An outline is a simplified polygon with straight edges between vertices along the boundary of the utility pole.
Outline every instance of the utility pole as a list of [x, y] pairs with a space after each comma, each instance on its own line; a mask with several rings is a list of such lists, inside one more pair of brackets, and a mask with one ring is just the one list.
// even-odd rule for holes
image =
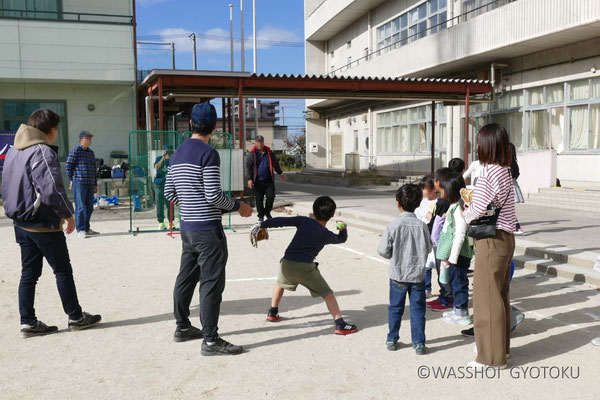
[[[233, 28], [234, 30], [233, 17], [233, 4], [229, 4], [230, 20], [230, 67], [231, 71], [234, 71], [234, 35]], [[229, 110], [231, 124], [230, 129], [232, 134], [232, 138], [235, 140], [236, 134], [235, 135], [236, 127], [235, 120], [234, 99], [230, 97], [229, 101], [229, 105], [228, 112]]]
[[193, 42], [193, 69], [196, 70], [197, 70], [197, 63], [196, 44], [196, 35], [197, 34], [193, 33], [189, 35], [189, 39]]
[[245, 72], [245, 46], [244, 27], [244, 20], [243, 1], [245, 0], [240, 0], [241, 22], [241, 70]]
[[[256, 0], [253, 0], [253, 57], [253, 61], [254, 73], [257, 74], [257, 46], [256, 13]], [[259, 111], [258, 103], [258, 99], [254, 98], [255, 117], [254, 120], [255, 132], [255, 136], [259, 135], [258, 115]]]
[[174, 42], [170, 42], [170, 46], [172, 55], [172, 69], [174, 70], [176, 69], [175, 64], [175, 44]]

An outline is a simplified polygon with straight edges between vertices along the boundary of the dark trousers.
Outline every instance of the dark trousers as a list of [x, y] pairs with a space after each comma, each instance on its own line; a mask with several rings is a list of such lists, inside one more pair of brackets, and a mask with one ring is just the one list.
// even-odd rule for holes
[[[275, 197], [275, 186], [274, 181], [256, 181], [254, 184], [254, 190], [257, 210], [259, 219], [264, 217], [271, 218], [271, 214]], [[266, 203], [264, 199], [266, 195]]]
[[93, 210], [94, 192], [94, 184], [86, 184], [80, 183], [75, 180], [73, 182], [73, 187], [75, 199], [75, 209], [76, 228], [77, 232], [86, 231], [90, 230], [90, 221]]
[[172, 212], [171, 211], [170, 203], [164, 196], [164, 184], [155, 184], [155, 198], [157, 214], [157, 219], [159, 223], [163, 223], [165, 218], [165, 207], [167, 211], [168, 222], [173, 218], [171, 216]]
[[53, 270], [63, 309], [70, 319], [75, 320], [82, 318], [82, 310], [79, 304], [65, 237], [63, 232], [36, 233], [27, 231], [15, 226], [15, 238], [21, 249], [21, 259], [22, 269], [18, 292], [19, 300], [19, 308], [22, 324], [34, 325], [37, 320], [35, 313], [34, 305], [36, 284], [42, 273], [43, 259], [44, 257]]
[[450, 265], [450, 283], [452, 288], [454, 308], [464, 312], [462, 315], [468, 314], [468, 288], [469, 282], [467, 273], [470, 265], [471, 259], [459, 255], [457, 265]]
[[[450, 283], [442, 284], [439, 279], [440, 275], [440, 271], [441, 261], [436, 256], [435, 261], [436, 270], [438, 278], [438, 284], [440, 288], [440, 292], [438, 298], [441, 303], [446, 306], [453, 303], [453, 296], [452, 287]], [[438, 249], [434, 249], [435, 252]]]
[[416, 283], [400, 282], [390, 279], [390, 295], [389, 293], [390, 304], [388, 308], [388, 315], [389, 331], [387, 338], [387, 342], [396, 342], [399, 338], [399, 331], [405, 306], [406, 297], [408, 294], [410, 306], [410, 314], [411, 336], [413, 346], [425, 343], [425, 316], [426, 306], [424, 282]]
[[184, 329], [189, 328], [191, 324], [189, 319], [191, 302], [197, 283], [200, 282], [200, 319], [205, 340], [211, 342], [218, 339], [218, 322], [222, 297], [225, 286], [225, 268], [228, 257], [227, 242], [222, 228], [215, 230], [191, 232], [193, 231], [181, 231], [182, 245], [182, 252], [180, 270], [176, 280], [174, 291], [174, 313], [176, 321], [178, 327]]

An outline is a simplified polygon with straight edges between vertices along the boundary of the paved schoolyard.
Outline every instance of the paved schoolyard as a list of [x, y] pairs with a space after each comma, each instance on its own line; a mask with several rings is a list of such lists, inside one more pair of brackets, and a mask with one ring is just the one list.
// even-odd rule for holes
[[[416, 356], [410, 346], [410, 328], [407, 320], [401, 328], [402, 349], [394, 353], [386, 350], [388, 280], [386, 264], [375, 255], [379, 236], [349, 227], [349, 241], [341, 246], [328, 246], [319, 257], [321, 271], [335, 291], [345, 317], [359, 326], [360, 332], [344, 337], [333, 335], [333, 323], [321, 299], [313, 300], [305, 288], [285, 295], [279, 312], [286, 319], [276, 324], [264, 321], [280, 257], [295, 231], [291, 229], [270, 230], [271, 239], [255, 249], [249, 245], [248, 228], [251, 221], [235, 215], [236, 232], [227, 232], [230, 254], [219, 329], [224, 338], [249, 350], [236, 357], [201, 357], [200, 342], [173, 343], [172, 289], [178, 268], [181, 241], [159, 233], [127, 235], [128, 221], [99, 220], [92, 227], [106, 234], [93, 239], [68, 238], [80, 301], [85, 310], [103, 315], [103, 324], [92, 330], [73, 333], [66, 331], [67, 317], [63, 314], [51, 269], [46, 267], [38, 285], [36, 309], [39, 318], [62, 329], [58, 334], [24, 340], [19, 337], [17, 290], [19, 275], [19, 248], [12, 238], [12, 226], [0, 225], [0, 386], [2, 399], [52, 398], [87, 399], [287, 398], [292, 399], [333, 398], [381, 399], [407, 396], [416, 399], [481, 397], [495, 399], [568, 398], [597, 399], [597, 380], [600, 350], [588, 342], [600, 333], [600, 293], [597, 288], [539, 276], [529, 271], [517, 270], [511, 292], [512, 303], [526, 311], [526, 320], [513, 337], [509, 369], [489, 378], [460, 379], [461, 368], [474, 358], [474, 341], [459, 335], [461, 327], [443, 323], [440, 314], [428, 311], [426, 332], [430, 355]], [[433, 378], [434, 368], [445, 367], [451, 378]], [[193, 322], [198, 325], [198, 296], [192, 303]], [[418, 374], [432, 374], [427, 378], [419, 378]]]

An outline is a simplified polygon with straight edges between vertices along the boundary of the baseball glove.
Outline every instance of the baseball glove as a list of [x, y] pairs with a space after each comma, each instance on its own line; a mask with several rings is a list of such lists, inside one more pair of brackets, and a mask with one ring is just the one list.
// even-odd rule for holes
[[268, 240], [269, 238], [268, 232], [266, 228], [262, 228], [260, 227], [260, 223], [256, 223], [258, 224], [253, 225], [250, 231], [250, 241], [253, 247], [257, 248], [258, 244], [258, 242], [264, 240]]

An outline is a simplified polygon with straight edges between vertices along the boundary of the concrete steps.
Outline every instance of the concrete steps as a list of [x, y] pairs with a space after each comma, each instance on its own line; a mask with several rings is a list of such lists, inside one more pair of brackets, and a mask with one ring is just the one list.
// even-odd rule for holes
[[560, 209], [567, 209], [583, 211], [595, 213], [600, 213], [600, 191], [592, 190], [581, 190], [569, 188], [543, 188], [537, 193], [529, 194], [525, 204], [530, 205], [555, 208]]
[[[553, 277], [559, 277], [567, 280], [600, 286], [600, 272], [593, 269], [596, 260], [600, 254], [563, 247], [546, 245], [538, 242], [534, 242], [521, 239], [517, 235], [514, 258], [517, 268], [524, 268]], [[348, 224], [350, 229], [360, 229], [380, 235], [382, 234], [386, 227], [394, 218], [381, 215], [371, 215], [341, 210], [337, 210], [334, 218], [341, 219]], [[312, 212], [308, 204], [294, 204], [292, 208], [295, 213], [308, 216]]]

